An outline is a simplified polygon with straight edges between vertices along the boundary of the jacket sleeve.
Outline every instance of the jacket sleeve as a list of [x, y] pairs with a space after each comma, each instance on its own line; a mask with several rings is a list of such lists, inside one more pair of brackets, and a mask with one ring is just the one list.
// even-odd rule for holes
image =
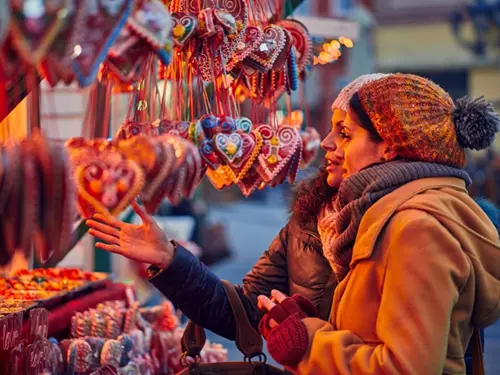
[[[459, 292], [470, 272], [470, 264], [456, 239], [434, 218], [426, 213], [416, 210], [407, 210], [394, 215], [381, 239], [382, 252], [389, 251], [386, 258], [385, 276], [381, 290], [381, 300], [376, 326], [379, 342], [365, 342], [353, 332], [345, 330], [335, 330], [333, 326], [317, 319], [309, 318], [303, 320], [309, 335], [309, 350], [305, 357], [293, 371], [302, 374], [334, 373], [339, 374], [364, 374], [373, 373], [396, 374], [442, 374], [446, 356], [452, 309], [459, 298]], [[364, 306], [359, 306], [360, 315]]]
[[[183, 247], [178, 245], [174, 258], [169, 267], [150, 279], [151, 283], [186, 315], [190, 319], [197, 324], [217, 334], [234, 341], [236, 334], [236, 326], [229, 301], [220, 278], [216, 275], [196, 257]], [[279, 289], [287, 285], [285, 245], [288, 227], [284, 227], [273, 241], [269, 248], [245, 278], [242, 287], [236, 288], [252, 324], [257, 327], [260, 317], [260, 313], [257, 307], [257, 296], [261, 294], [269, 295], [272, 288]]]

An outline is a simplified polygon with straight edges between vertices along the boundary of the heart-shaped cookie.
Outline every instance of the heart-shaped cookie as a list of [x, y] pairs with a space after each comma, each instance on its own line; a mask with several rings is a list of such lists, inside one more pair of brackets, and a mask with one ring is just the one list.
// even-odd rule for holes
[[255, 167], [251, 167], [247, 173], [237, 184], [238, 187], [242, 193], [245, 197], [249, 197], [253, 192], [259, 188], [263, 182], [262, 178]]
[[198, 19], [192, 15], [180, 12], [176, 12], [171, 14], [172, 20], [172, 37], [175, 43], [178, 47], [183, 48], [189, 40], [191, 40], [198, 30]]
[[118, 37], [120, 30], [124, 25], [131, 12], [133, 0], [117, 0], [113, 1], [87, 1], [87, 11], [83, 29], [85, 37], [79, 43], [80, 48], [76, 51], [73, 61], [73, 67], [75, 74], [80, 86], [85, 87], [94, 82], [98, 72], [100, 64], [106, 59], [108, 51], [110, 47]]
[[176, 166], [176, 162], [175, 151], [172, 145], [166, 142], [157, 141], [157, 143], [160, 148], [155, 166], [148, 175], [146, 183], [144, 188], [140, 194], [140, 197], [148, 213], [152, 214], [156, 212], [160, 206], [168, 189], [167, 184]]
[[86, 15], [86, 10], [87, 6], [84, 0], [73, 0], [72, 5], [68, 9], [68, 15], [56, 38], [48, 50], [40, 65], [43, 75], [53, 88], [62, 78], [72, 74], [72, 68], [71, 61], [76, 45], [78, 45], [81, 39], [85, 37], [82, 32]]
[[64, 0], [55, 2], [50, 0], [39, 0], [36, 5], [26, 6], [25, 1], [11, 1], [11, 27], [13, 38], [13, 43], [19, 54], [24, 60], [30, 64], [35, 65], [39, 63], [45, 55], [61, 29], [69, 14], [68, 9], [71, 5], [71, 0]]
[[212, 170], [216, 170], [221, 162], [214, 148], [213, 141], [210, 139], [204, 139], [199, 146], [200, 156], [201, 154], [202, 159], [208, 166]]
[[148, 42], [153, 49], [160, 49], [166, 44], [173, 23], [170, 14], [164, 4], [158, 0], [143, 0], [140, 4], [134, 11], [127, 21], [127, 25]]
[[227, 71], [232, 71], [235, 66], [246, 59], [253, 51], [258, 49], [264, 37], [264, 34], [261, 28], [257, 26], [253, 26], [249, 25], [245, 30], [241, 41], [237, 44], [234, 52], [232, 58], [226, 66]]
[[159, 134], [158, 123], [154, 122], [143, 122], [125, 121], [121, 126], [117, 133], [116, 138], [120, 140], [127, 139], [135, 136], [142, 135], [150, 137], [158, 136]]
[[285, 29], [276, 25], [268, 25], [263, 31], [264, 35], [263, 39], [259, 46], [249, 55], [247, 64], [249, 63], [256, 67], [260, 67], [264, 71], [272, 70], [284, 50], [287, 42]]
[[307, 127], [305, 130], [300, 132], [301, 137], [302, 141], [302, 155], [301, 168], [305, 169], [315, 160], [318, 154], [321, 144], [321, 137], [317, 130], [313, 127]]
[[266, 124], [262, 124], [257, 128], [263, 139], [263, 145], [261, 153], [258, 158], [259, 164], [257, 169], [264, 182], [269, 183], [276, 177], [289, 162], [297, 148], [301, 140], [298, 131], [294, 128], [287, 126], [274, 127]]
[[233, 133], [236, 129], [236, 124], [235, 120], [231, 117], [227, 116], [221, 116], [218, 120], [218, 122], [215, 131], [216, 134], [220, 133], [229, 134]]
[[116, 215], [123, 211], [133, 200], [140, 192], [144, 184], [144, 172], [134, 161], [123, 159], [117, 163], [118, 152], [104, 152], [99, 155], [99, 159], [83, 163], [76, 169], [76, 184], [78, 195], [78, 210], [83, 218], [89, 218], [96, 213]]
[[254, 165], [261, 151], [263, 142], [262, 137], [259, 133], [254, 131], [249, 134], [243, 133], [241, 135], [243, 142], [241, 154], [230, 166], [236, 176], [235, 182], [239, 182], [245, 177], [247, 173]]
[[242, 132], [249, 134], [251, 133], [253, 128], [252, 121], [249, 119], [245, 117], [240, 117], [236, 118], [236, 129]]
[[150, 52], [150, 48], [134, 36], [129, 37], [134, 41], [128, 48], [119, 55], [108, 56], [108, 57], [104, 64], [108, 71], [108, 73], [112, 73], [120, 83], [126, 83], [130, 84], [139, 81], [144, 75], [146, 66], [145, 62]]
[[290, 33], [292, 38], [292, 42], [295, 47], [296, 51], [296, 57], [298, 68], [299, 73], [303, 72], [307, 66], [312, 63], [313, 53], [313, 43], [310, 35], [306, 27], [300, 22], [296, 20], [292, 19], [283, 19], [285, 20], [280, 20], [277, 24], [283, 27]]
[[237, 133], [229, 134], [224, 134], [220, 133], [215, 136], [214, 141], [214, 147], [217, 152], [219, 157], [224, 164], [232, 164], [235, 160], [241, 153], [243, 142], [241, 135]]
[[189, 133], [190, 123], [183, 121], [179, 121], [161, 120], [158, 124], [159, 132], [161, 135], [166, 134], [177, 136], [179, 136], [185, 139], [189, 139]]
[[215, 134], [217, 133], [218, 119], [217, 117], [211, 114], [206, 114], [201, 117], [199, 121], [200, 124], [206, 138], [208, 139], [212, 139]]

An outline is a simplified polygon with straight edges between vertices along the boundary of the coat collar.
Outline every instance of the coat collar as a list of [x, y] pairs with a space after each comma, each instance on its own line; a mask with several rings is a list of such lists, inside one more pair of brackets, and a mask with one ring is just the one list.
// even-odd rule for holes
[[375, 247], [376, 242], [381, 232], [390, 219], [402, 205], [416, 195], [431, 189], [439, 189], [447, 187], [467, 192], [464, 181], [458, 178], [444, 177], [426, 178], [413, 181], [404, 185], [382, 198], [369, 208], [362, 218], [356, 239], [350, 266], [353, 267], [356, 262], [371, 257]]

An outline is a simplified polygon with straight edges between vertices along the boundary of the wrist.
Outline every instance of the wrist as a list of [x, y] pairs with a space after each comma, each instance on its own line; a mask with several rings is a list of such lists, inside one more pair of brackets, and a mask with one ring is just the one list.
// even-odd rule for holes
[[176, 249], [177, 244], [172, 240], [167, 242], [165, 247], [161, 253], [160, 259], [156, 263], [151, 265], [153, 266], [160, 269], [160, 270], [164, 270], [168, 268], [172, 261], [175, 255]]

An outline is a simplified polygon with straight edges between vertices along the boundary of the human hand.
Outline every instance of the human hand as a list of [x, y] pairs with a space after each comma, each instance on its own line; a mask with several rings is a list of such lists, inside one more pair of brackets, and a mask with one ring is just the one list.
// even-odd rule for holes
[[268, 351], [277, 362], [285, 366], [287, 370], [294, 372], [294, 369], [302, 359], [306, 353], [309, 346], [309, 339], [307, 329], [301, 319], [308, 317], [315, 317], [317, 313], [316, 309], [312, 303], [306, 298], [297, 294], [291, 297], [288, 297], [279, 291], [273, 290], [271, 293], [271, 299], [262, 295], [258, 297], [258, 307], [267, 312], [259, 324], [259, 330], [267, 342]]
[[310, 300], [298, 294], [291, 297], [289, 297], [277, 290], [271, 290], [271, 299], [261, 294], [258, 298], [258, 308], [262, 311], [266, 311], [267, 312], [262, 319], [259, 325], [259, 329], [264, 338], [267, 339], [271, 330], [277, 327], [288, 318], [293, 315], [300, 319], [307, 317], [317, 317], [317, 310]]
[[134, 201], [132, 204], [133, 209], [142, 220], [142, 224], [130, 224], [119, 220], [111, 216], [106, 216], [99, 214], [94, 215], [91, 220], [87, 220], [86, 225], [90, 228], [89, 233], [98, 239], [105, 242], [97, 242], [96, 247], [109, 252], [119, 254], [136, 261], [151, 264], [163, 269], [167, 268], [171, 262], [175, 252], [175, 248], [166, 235], [150, 215], [148, 215], [144, 208]]

